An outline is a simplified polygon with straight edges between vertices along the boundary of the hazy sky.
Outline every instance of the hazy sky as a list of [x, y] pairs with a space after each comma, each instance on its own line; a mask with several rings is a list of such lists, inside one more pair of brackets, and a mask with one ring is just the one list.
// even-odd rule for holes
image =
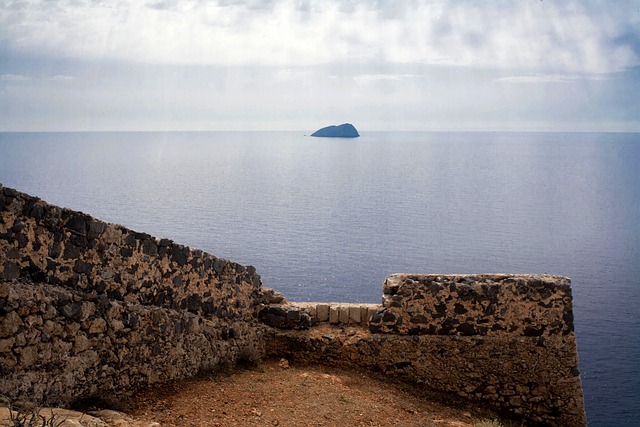
[[134, 1], [64, 0], [0, 1], [0, 130], [314, 130], [324, 125], [352, 122], [361, 130], [640, 130], [640, 1], [578, 1], [528, 0], [497, 1], [275, 0], [184, 0]]

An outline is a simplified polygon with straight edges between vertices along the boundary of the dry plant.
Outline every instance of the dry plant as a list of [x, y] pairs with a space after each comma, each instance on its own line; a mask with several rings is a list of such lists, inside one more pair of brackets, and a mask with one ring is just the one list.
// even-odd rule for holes
[[26, 404], [22, 404], [18, 405], [8, 405], [9, 415], [9, 426], [14, 427], [60, 427], [66, 420], [66, 418], [60, 416], [51, 409], [51, 415], [48, 417], [42, 414], [43, 410], [36, 405]]

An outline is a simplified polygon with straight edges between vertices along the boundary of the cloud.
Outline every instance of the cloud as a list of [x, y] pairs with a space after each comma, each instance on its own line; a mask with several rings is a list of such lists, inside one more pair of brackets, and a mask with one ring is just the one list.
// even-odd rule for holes
[[0, 81], [13, 82], [23, 82], [46, 81], [70, 81], [75, 80], [75, 77], [66, 75], [57, 75], [48, 77], [36, 78], [30, 77], [25, 75], [9, 74], [2, 74], [0, 77]]
[[29, 80], [29, 78], [23, 75], [9, 74], [2, 74], [4, 75], [0, 75], [0, 81], [16, 82], [25, 81]]
[[407, 79], [411, 79], [420, 77], [421, 76], [410, 74], [363, 74], [352, 77], [356, 83], [361, 84], [370, 84], [380, 82], [396, 82]]
[[[66, 61], [55, 63], [46, 60], [36, 69], [57, 71], [41, 78], [37, 71], [19, 73], [30, 80], [15, 83], [0, 81], [0, 130], [298, 130], [311, 131], [324, 123], [353, 122], [359, 129], [378, 130], [640, 130], [640, 104], [636, 95], [640, 89], [640, 68], [628, 72], [602, 76], [603, 80], [585, 79], [580, 75], [516, 75], [503, 71], [412, 65], [377, 65], [341, 64], [316, 67], [207, 67], [130, 64], [84, 64], [69, 68]], [[562, 80], [564, 83], [514, 83], [521, 78]], [[73, 80], [53, 80], [56, 74], [74, 76]]]
[[637, 4], [631, 0], [614, 3], [569, 1], [561, 2], [522, 1], [500, 2], [406, 0], [402, 2], [317, 0], [255, 0], [251, 1], [225, 0], [206, 2], [201, 0], [151, 1], [146, 4], [121, 0], [102, 2], [83, 0], [52, 2], [42, 0], [30, 2], [7, 2], [0, 10], [0, 37], [11, 50], [25, 53], [85, 60], [107, 60], [156, 64], [207, 65], [274, 65], [284, 67], [311, 66], [320, 64], [381, 62], [403, 64], [411, 63], [521, 70], [531, 74], [612, 73], [640, 65], [639, 14]]
[[50, 80], [55, 81], [70, 81], [75, 80], [75, 77], [66, 75], [56, 75], [52, 77], [51, 76]]
[[310, 70], [306, 69], [285, 68], [277, 71], [275, 76], [276, 80], [281, 81], [289, 81], [294, 80], [305, 79], [309, 78], [310, 74]]
[[640, 50], [640, 13], [636, 0], [609, 2], [568, 0], [558, 1], [518, 0], [501, 2], [406, 0], [395, 2], [383, 0], [146, 0], [138, 3], [121, 0], [0, 1], [0, 129], [22, 130], [257, 129], [314, 129], [318, 123], [350, 121], [370, 129], [573, 129], [588, 125], [607, 130], [612, 122], [620, 129], [639, 129]]
[[591, 75], [587, 74], [583, 75], [543, 74], [532, 74], [526, 75], [507, 76], [493, 79], [494, 81], [501, 82], [526, 84], [549, 83], [572, 83], [579, 80], [607, 80], [608, 76], [601, 74], [595, 74]]

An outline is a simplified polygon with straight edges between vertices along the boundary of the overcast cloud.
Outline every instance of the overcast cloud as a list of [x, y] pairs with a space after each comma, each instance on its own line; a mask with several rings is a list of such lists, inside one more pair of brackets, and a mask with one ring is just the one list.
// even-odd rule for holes
[[369, 129], [640, 130], [640, 103], [632, 93], [640, 93], [640, 4], [636, 1], [601, 2], [520, 0], [508, 1], [275, 1], [220, 1], [188, 0], [143, 2], [71, 0], [67, 1], [0, 1], [0, 130], [185, 129], [312, 129], [333, 122], [351, 121]]

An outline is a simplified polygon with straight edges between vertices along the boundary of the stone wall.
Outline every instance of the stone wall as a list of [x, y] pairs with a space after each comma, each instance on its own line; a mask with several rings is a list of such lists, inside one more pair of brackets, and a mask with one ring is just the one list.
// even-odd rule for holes
[[0, 188], [0, 251], [4, 258], [0, 265], [0, 280], [7, 280], [28, 278], [35, 282], [43, 282], [86, 293], [105, 294], [109, 299], [157, 306], [221, 318], [252, 320], [261, 296], [261, 280], [254, 267], [246, 267], [175, 243], [168, 239], [160, 239], [95, 219], [89, 215], [50, 205], [38, 199], [8, 188]]
[[373, 314], [381, 308], [380, 304], [339, 303], [328, 303], [305, 302], [301, 303], [295, 303], [295, 306], [300, 308], [308, 312], [312, 320], [312, 324], [324, 323], [328, 323], [332, 325], [366, 325]]
[[0, 186], [0, 395], [55, 404], [67, 404], [72, 400], [99, 394], [103, 396], [167, 380], [191, 375], [201, 369], [211, 369], [222, 364], [233, 364], [239, 358], [259, 357], [263, 352], [262, 328], [256, 319], [256, 311], [275, 294], [262, 288], [260, 277], [252, 266], [246, 267], [172, 242], [95, 219], [88, 215], [53, 206], [37, 198]]
[[0, 283], [1, 312], [3, 317], [0, 328], [0, 395], [13, 400], [25, 400], [50, 405], [67, 405], [76, 400], [97, 396], [106, 401], [114, 400], [138, 388], [194, 375], [201, 371], [211, 370], [235, 363], [238, 359], [257, 360], [264, 354], [264, 337], [261, 328], [246, 321], [229, 321], [215, 317], [208, 318], [188, 312], [107, 299], [105, 294], [76, 293], [60, 286], [14, 280]]
[[314, 322], [315, 326], [303, 331], [272, 330], [267, 340], [268, 354], [279, 355], [284, 354], [298, 363], [324, 363], [382, 372], [415, 383], [422, 389], [492, 406], [496, 409], [526, 421], [528, 425], [585, 426], [586, 422], [573, 323], [570, 280], [563, 277], [528, 275], [393, 275], [386, 279], [383, 289], [383, 303], [365, 323], [325, 324]]
[[267, 306], [259, 312], [259, 318], [264, 324], [281, 329], [306, 329], [312, 326], [324, 323], [334, 325], [367, 325], [370, 317], [382, 307], [380, 304], [330, 303], [306, 302], [300, 302], [293, 304], [286, 302], [282, 302], [279, 304], [271, 304]]
[[569, 278], [544, 275], [418, 275], [397, 274], [386, 278], [383, 287], [383, 307], [371, 317], [370, 326], [371, 332], [394, 333], [404, 335], [437, 335], [492, 336], [501, 335], [538, 337], [542, 340], [555, 335], [570, 335], [573, 331], [572, 298]]
[[164, 240], [92, 218], [88, 215], [50, 205], [40, 200], [0, 185], [0, 397], [32, 400], [38, 403], [66, 405], [77, 399], [95, 396], [110, 397], [142, 387], [249, 359], [254, 360], [267, 354], [302, 363], [322, 363], [381, 372], [418, 384], [422, 389], [494, 407], [530, 423], [557, 426], [582, 426], [586, 425], [573, 325], [570, 279], [560, 277], [521, 275], [392, 275], [384, 283], [382, 304], [305, 303], [289, 304], [281, 295], [263, 287], [257, 270]]

